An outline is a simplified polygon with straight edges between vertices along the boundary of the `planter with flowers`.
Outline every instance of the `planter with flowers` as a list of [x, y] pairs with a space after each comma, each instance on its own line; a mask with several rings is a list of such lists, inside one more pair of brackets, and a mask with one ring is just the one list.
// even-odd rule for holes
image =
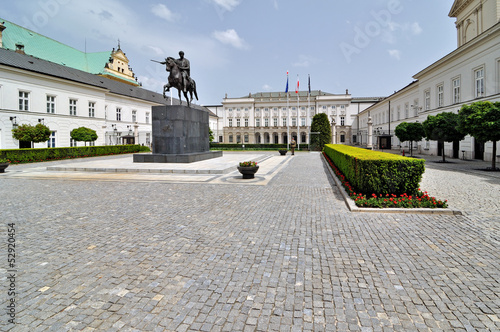
[[255, 175], [256, 172], [258, 171], [259, 167], [255, 161], [248, 161], [246, 162], [240, 162], [238, 167], [237, 167], [239, 172], [243, 175], [243, 179], [253, 179]]
[[9, 166], [10, 162], [8, 159], [4, 158], [0, 158], [0, 173], [4, 173], [6, 168]]

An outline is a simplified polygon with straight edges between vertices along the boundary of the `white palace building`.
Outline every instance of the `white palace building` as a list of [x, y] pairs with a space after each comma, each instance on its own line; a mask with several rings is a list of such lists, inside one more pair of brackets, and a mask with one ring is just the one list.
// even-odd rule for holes
[[310, 128], [313, 116], [318, 113], [325, 113], [335, 126], [336, 141], [345, 144], [356, 144], [358, 140], [357, 134], [352, 134], [352, 127], [356, 120], [357, 115], [383, 98], [354, 98], [347, 92], [343, 94], [333, 94], [315, 90], [310, 93], [306, 91], [292, 92], [265, 92], [253, 94], [240, 98], [223, 98], [223, 128], [224, 136], [222, 141], [226, 143], [255, 144], [287, 144], [293, 137], [299, 145], [309, 143], [311, 132]]
[[[358, 115], [358, 119], [353, 126], [353, 135], [366, 136], [370, 117], [373, 124], [373, 137], [374, 148], [386, 148], [390, 142], [392, 147], [400, 147], [401, 143], [393, 133], [396, 126], [402, 122], [424, 122], [428, 115], [435, 115], [441, 112], [458, 112], [463, 104], [468, 104], [478, 101], [500, 101], [500, 0], [456, 0], [448, 16], [456, 18], [457, 38], [458, 48], [416, 74], [413, 82], [376, 104], [364, 110]], [[442, 155], [457, 158], [492, 160], [492, 142], [481, 143], [476, 141], [473, 137], [467, 136], [462, 142], [446, 143], [441, 147], [437, 142], [423, 140], [415, 147], [419, 153], [431, 155]], [[365, 140], [358, 140], [363, 145], [367, 144]], [[409, 147], [406, 141], [403, 147]]]

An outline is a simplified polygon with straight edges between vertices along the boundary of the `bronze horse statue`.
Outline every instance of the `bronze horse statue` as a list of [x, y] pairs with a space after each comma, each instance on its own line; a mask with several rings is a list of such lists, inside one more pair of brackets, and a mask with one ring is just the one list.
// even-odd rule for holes
[[[187, 88], [185, 92], [183, 88], [183, 76], [181, 70], [178, 66], [176, 60], [172, 57], [168, 57], [166, 60], [166, 69], [169, 73], [168, 79], [168, 83], [164, 85], [163, 90], [163, 95], [165, 99], [166, 97], [165, 93], [173, 87], [178, 90], [178, 95], [181, 106], [182, 104], [181, 95], [181, 91], [182, 91], [187, 102], [188, 107], [190, 107], [190, 103], [193, 99], [193, 93], [197, 100], [198, 100], [195, 81], [188, 76], [187, 77], [188, 81], [186, 85]], [[190, 98], [188, 98], [188, 91], [190, 94]]]

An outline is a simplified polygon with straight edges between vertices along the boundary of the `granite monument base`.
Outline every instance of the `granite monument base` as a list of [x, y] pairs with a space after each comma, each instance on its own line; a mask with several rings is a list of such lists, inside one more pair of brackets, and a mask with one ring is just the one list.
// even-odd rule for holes
[[200, 109], [179, 105], [174, 105], [170, 106], [152, 106], [152, 118], [153, 154], [134, 154], [133, 162], [164, 163], [187, 163], [199, 161], [222, 156], [222, 151], [210, 151], [209, 146], [209, 115], [207, 111]]
[[206, 152], [184, 154], [133, 154], [133, 162], [148, 163], [189, 163], [201, 161], [209, 159], [214, 158], [222, 157], [223, 153], [222, 151], [210, 151]]

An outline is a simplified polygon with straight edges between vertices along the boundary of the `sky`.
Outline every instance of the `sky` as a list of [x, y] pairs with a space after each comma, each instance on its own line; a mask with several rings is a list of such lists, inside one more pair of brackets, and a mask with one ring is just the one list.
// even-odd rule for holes
[[200, 105], [219, 105], [226, 95], [230, 98], [244, 97], [251, 93], [285, 91], [288, 71], [290, 90], [294, 91], [298, 79], [301, 90], [308, 90], [308, 76], [312, 89], [337, 94], [344, 94], [347, 88], [353, 97], [381, 97], [390, 95], [413, 81], [412, 76], [455, 49], [457, 44], [455, 18], [447, 17], [454, 0], [353, 0], [345, 1], [323, 0], [74, 0], [0, 0], [0, 17], [80, 50], [90, 52], [110, 51], [119, 44], [130, 60], [130, 65], [144, 88], [160, 92], [168, 77], [165, 67], [149, 60], [163, 61], [168, 56], [178, 57], [178, 52], [182, 50], [191, 64], [191, 76], [196, 82]]

